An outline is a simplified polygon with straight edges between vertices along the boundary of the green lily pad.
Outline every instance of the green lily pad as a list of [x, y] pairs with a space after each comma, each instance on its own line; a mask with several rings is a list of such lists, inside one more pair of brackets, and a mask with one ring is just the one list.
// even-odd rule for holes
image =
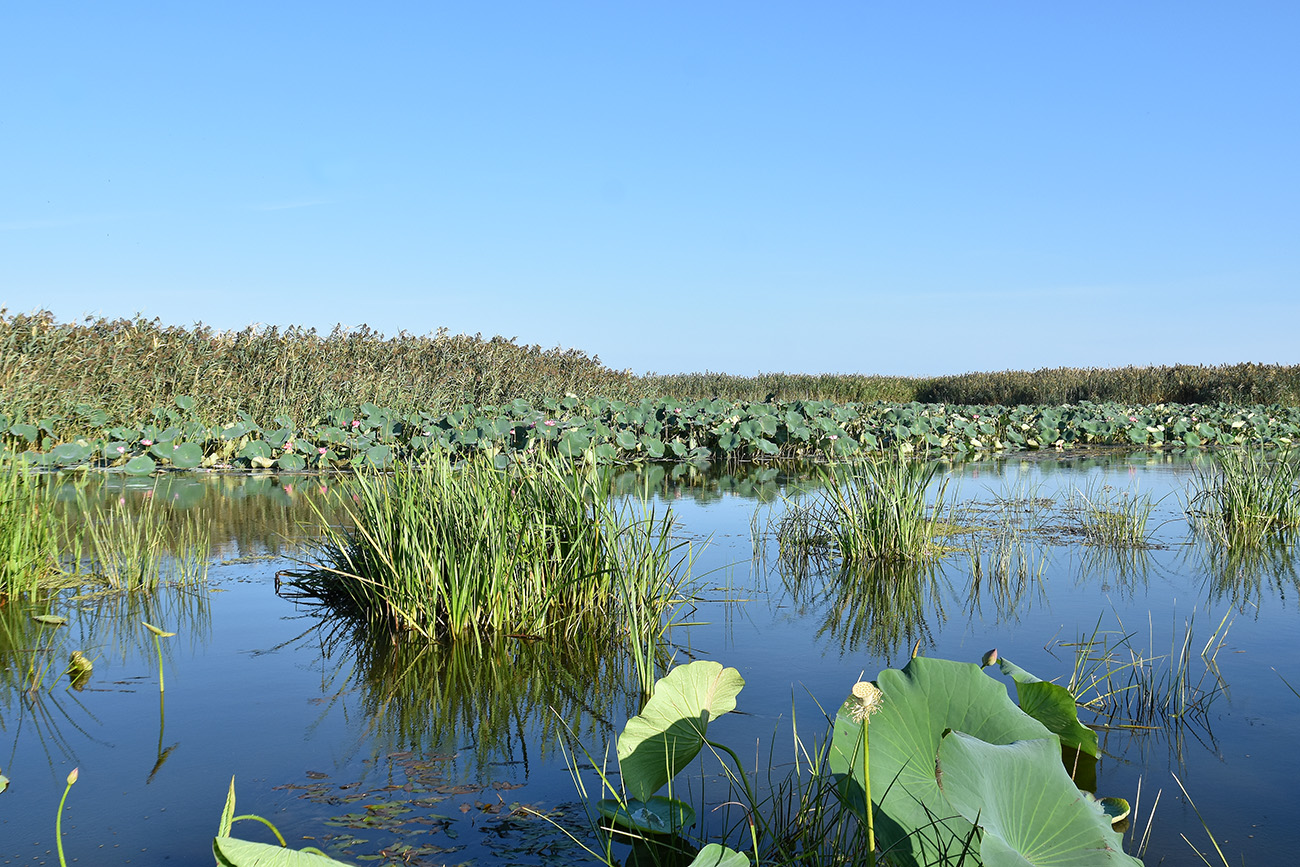
[[1114, 826], [1129, 817], [1131, 810], [1130, 804], [1126, 799], [1115, 797], [1100, 798], [1098, 802], [1110, 820], [1113, 827]]
[[127, 474], [141, 476], [151, 474], [157, 470], [156, 462], [151, 458], [146, 455], [140, 455], [133, 458], [127, 462], [124, 468]]
[[1043, 681], [1005, 659], [998, 659], [998, 665], [1002, 672], [1015, 681], [1020, 708], [1027, 714], [1040, 722], [1059, 738], [1062, 744], [1095, 757], [1099, 757], [1098, 736], [1095, 731], [1081, 724], [1078, 719], [1075, 698], [1069, 690], [1058, 684]]

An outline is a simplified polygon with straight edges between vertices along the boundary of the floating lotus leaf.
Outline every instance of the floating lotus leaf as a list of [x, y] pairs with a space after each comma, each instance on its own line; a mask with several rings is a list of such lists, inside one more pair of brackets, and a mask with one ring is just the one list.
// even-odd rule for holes
[[191, 469], [197, 467], [202, 463], [204, 456], [202, 447], [197, 443], [190, 442], [181, 444], [172, 450], [171, 462], [177, 469]]
[[275, 463], [277, 468], [291, 472], [295, 472], [303, 470], [306, 466], [306, 461], [304, 457], [295, 453], [283, 454]]
[[647, 800], [698, 754], [703, 745], [709, 722], [734, 709], [736, 697], [745, 683], [738, 671], [711, 661], [697, 661], [673, 669], [656, 683], [651, 696], [641, 713], [629, 720], [617, 741], [617, 751], [624, 787], [631, 797], [643, 801]]
[[619, 447], [627, 451], [635, 451], [639, 442], [635, 433], [627, 428], [618, 432], [615, 439]]
[[[948, 802], [969, 822], [978, 821], [981, 830], [980, 855], [984, 867], [1046, 867], [1092, 867], [1096, 865], [1141, 865], [1140, 861], [1123, 853], [1121, 835], [1112, 829], [1110, 816], [1094, 798], [1077, 788], [1061, 764], [1059, 744], [1054, 737], [1019, 741], [1008, 744], [992, 744], [956, 730], [942, 737], [935, 772]], [[872, 726], [872, 751], [874, 759], [876, 726]]]
[[676, 834], [696, 823], [696, 813], [690, 805], [680, 800], [661, 796], [653, 796], [644, 801], [632, 799], [624, 803], [614, 799], [603, 799], [597, 802], [596, 808], [601, 816], [623, 829], [647, 834]]
[[92, 456], [94, 450], [89, 445], [74, 442], [72, 443], [63, 443], [54, 447], [50, 453], [52, 461], [59, 466], [68, 466], [84, 462]]

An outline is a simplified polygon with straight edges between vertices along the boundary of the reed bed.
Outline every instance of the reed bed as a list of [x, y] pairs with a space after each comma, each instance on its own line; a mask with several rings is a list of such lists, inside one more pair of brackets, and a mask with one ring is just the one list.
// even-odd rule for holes
[[1214, 466], [1198, 471], [1195, 482], [1196, 491], [1188, 507], [1194, 526], [1214, 541], [1227, 547], [1238, 548], [1258, 547], [1270, 539], [1292, 540], [1300, 529], [1300, 457], [1293, 453], [1269, 455], [1260, 450], [1240, 449], [1220, 452]]
[[1300, 365], [1257, 365], [1067, 368], [976, 373], [937, 377], [769, 373], [748, 377], [709, 372], [636, 376], [629, 370], [613, 371], [581, 350], [519, 345], [514, 338], [452, 335], [443, 329], [421, 337], [404, 332], [390, 338], [365, 326], [353, 329], [337, 326], [328, 334], [292, 326], [219, 331], [198, 323], [190, 329], [141, 318], [60, 323], [48, 310], [18, 315], [0, 307], [0, 414], [38, 424], [58, 442], [107, 423], [139, 427], [154, 420], [155, 409], [170, 406], [177, 396], [193, 396], [193, 417], [217, 423], [241, 417], [317, 419], [338, 408], [372, 403], [398, 414], [447, 411], [464, 405], [495, 406], [520, 398], [536, 403], [568, 394], [628, 401], [670, 396], [679, 400], [884, 402], [966, 405], [1052, 405], [1113, 402], [1129, 404], [1300, 404]]
[[1143, 548], [1149, 545], [1148, 521], [1155, 505], [1149, 496], [1135, 491], [1117, 491], [1111, 486], [1097, 480], [1077, 491], [1068, 509], [1077, 512], [1084, 537], [1088, 544], [1118, 548]]
[[77, 507], [64, 513], [61, 528], [60, 558], [65, 574], [73, 578], [98, 584], [107, 590], [120, 591], [156, 590], [162, 586], [188, 586], [206, 581], [211, 543], [210, 529], [194, 512], [173, 509], [155, 490], [147, 490], [141, 506], [128, 505], [125, 496], [107, 502], [89, 499], [82, 490], [77, 492]]
[[793, 501], [776, 526], [781, 560], [797, 570], [807, 569], [808, 560], [828, 561], [837, 560], [844, 564], [921, 559], [939, 554], [942, 549], [936, 540], [948, 526], [942, 519], [947, 478], [938, 485], [930, 504], [926, 495], [937, 468], [928, 462], [909, 460], [901, 454], [889, 453], [877, 459], [858, 461], [822, 472], [824, 488], [801, 501]]
[[455, 465], [445, 455], [417, 465], [400, 465], [391, 476], [361, 476], [342, 509], [347, 527], [331, 527], [304, 567], [288, 574], [287, 595], [316, 602], [333, 613], [380, 628], [414, 632], [428, 639], [477, 639], [490, 634], [605, 636], [622, 629], [663, 630], [666, 614], [690, 574], [690, 546], [673, 538], [674, 517], [612, 501], [601, 477], [592, 470], [571, 471], [549, 457], [533, 457], [501, 470], [484, 457]]

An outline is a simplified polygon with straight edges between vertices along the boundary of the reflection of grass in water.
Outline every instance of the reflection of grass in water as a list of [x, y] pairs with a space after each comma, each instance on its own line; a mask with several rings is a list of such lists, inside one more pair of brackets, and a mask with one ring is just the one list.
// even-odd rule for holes
[[37, 480], [15, 460], [0, 467], [0, 603], [23, 592], [33, 593], [43, 580], [56, 573], [55, 540], [54, 525], [48, 510], [43, 509]]
[[940, 566], [934, 561], [924, 560], [896, 563], [884, 562], [829, 569], [794, 569], [780, 563], [780, 575], [787, 592], [796, 606], [825, 608], [817, 635], [832, 637], [847, 653], [864, 651], [888, 659], [920, 642], [926, 645], [932, 644], [932, 631], [926, 615], [931, 614], [941, 622], [945, 618], [937, 588]]
[[1297, 568], [1295, 545], [1275, 539], [1248, 546], [1235, 545], [1225, 547], [1214, 544], [1199, 544], [1190, 550], [1187, 560], [1191, 561], [1195, 572], [1203, 575], [1203, 586], [1209, 599], [1226, 600], [1238, 608], [1261, 603], [1266, 589], [1273, 595], [1284, 597], [1287, 591], [1300, 592], [1300, 572]]
[[1104, 591], [1117, 590], [1122, 597], [1131, 597], [1137, 589], [1147, 585], [1153, 564], [1149, 548], [1102, 546], [1087, 546], [1083, 548], [1078, 570], [1080, 583], [1095, 575], [1102, 576], [1100, 589]]
[[354, 684], [379, 751], [454, 752], [463, 744], [473, 744], [474, 762], [480, 772], [492, 762], [521, 762], [526, 770], [533, 758], [528, 751], [535, 744], [544, 757], [567, 728], [586, 736], [605, 736], [638, 709], [640, 694], [624, 650], [610, 644], [580, 640], [525, 640], [503, 637], [480, 643], [431, 643], [415, 639], [379, 639], [356, 632], [327, 646], [328, 655], [348, 653], [355, 656]]

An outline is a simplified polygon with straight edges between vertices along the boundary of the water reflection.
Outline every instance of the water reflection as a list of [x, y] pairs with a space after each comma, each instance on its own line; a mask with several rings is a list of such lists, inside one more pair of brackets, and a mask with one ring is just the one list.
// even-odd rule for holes
[[931, 620], [941, 625], [946, 619], [942, 601], [941, 584], [942, 568], [932, 559], [900, 562], [880, 562], [843, 567], [795, 568], [788, 562], [779, 563], [778, 570], [782, 584], [799, 617], [814, 617], [820, 621], [816, 636], [833, 638], [844, 654], [866, 652], [889, 661], [900, 654], [909, 653], [919, 644], [927, 648], [934, 644]]
[[371, 742], [376, 755], [408, 750], [421, 754], [454, 753], [472, 744], [473, 771], [481, 776], [489, 764], [518, 764], [526, 778], [531, 762], [547, 758], [562, 738], [572, 734], [585, 743], [605, 743], [639, 707], [640, 691], [623, 649], [603, 642], [534, 640], [505, 637], [474, 643], [439, 644], [416, 639], [378, 640], [362, 630], [347, 630], [324, 636], [321, 647], [325, 660], [350, 659], [354, 663], [334, 690], [356, 692], [367, 727], [363, 733]]
[[1300, 595], [1300, 573], [1297, 569], [1296, 543], [1279, 540], [1269, 540], [1257, 545], [1239, 546], [1224, 546], [1201, 538], [1190, 548], [1184, 559], [1192, 573], [1199, 576], [1206, 598], [1212, 601], [1227, 601], [1239, 610], [1251, 607], [1258, 609], [1265, 600], [1276, 597], [1280, 603], [1285, 604], [1287, 590]]

